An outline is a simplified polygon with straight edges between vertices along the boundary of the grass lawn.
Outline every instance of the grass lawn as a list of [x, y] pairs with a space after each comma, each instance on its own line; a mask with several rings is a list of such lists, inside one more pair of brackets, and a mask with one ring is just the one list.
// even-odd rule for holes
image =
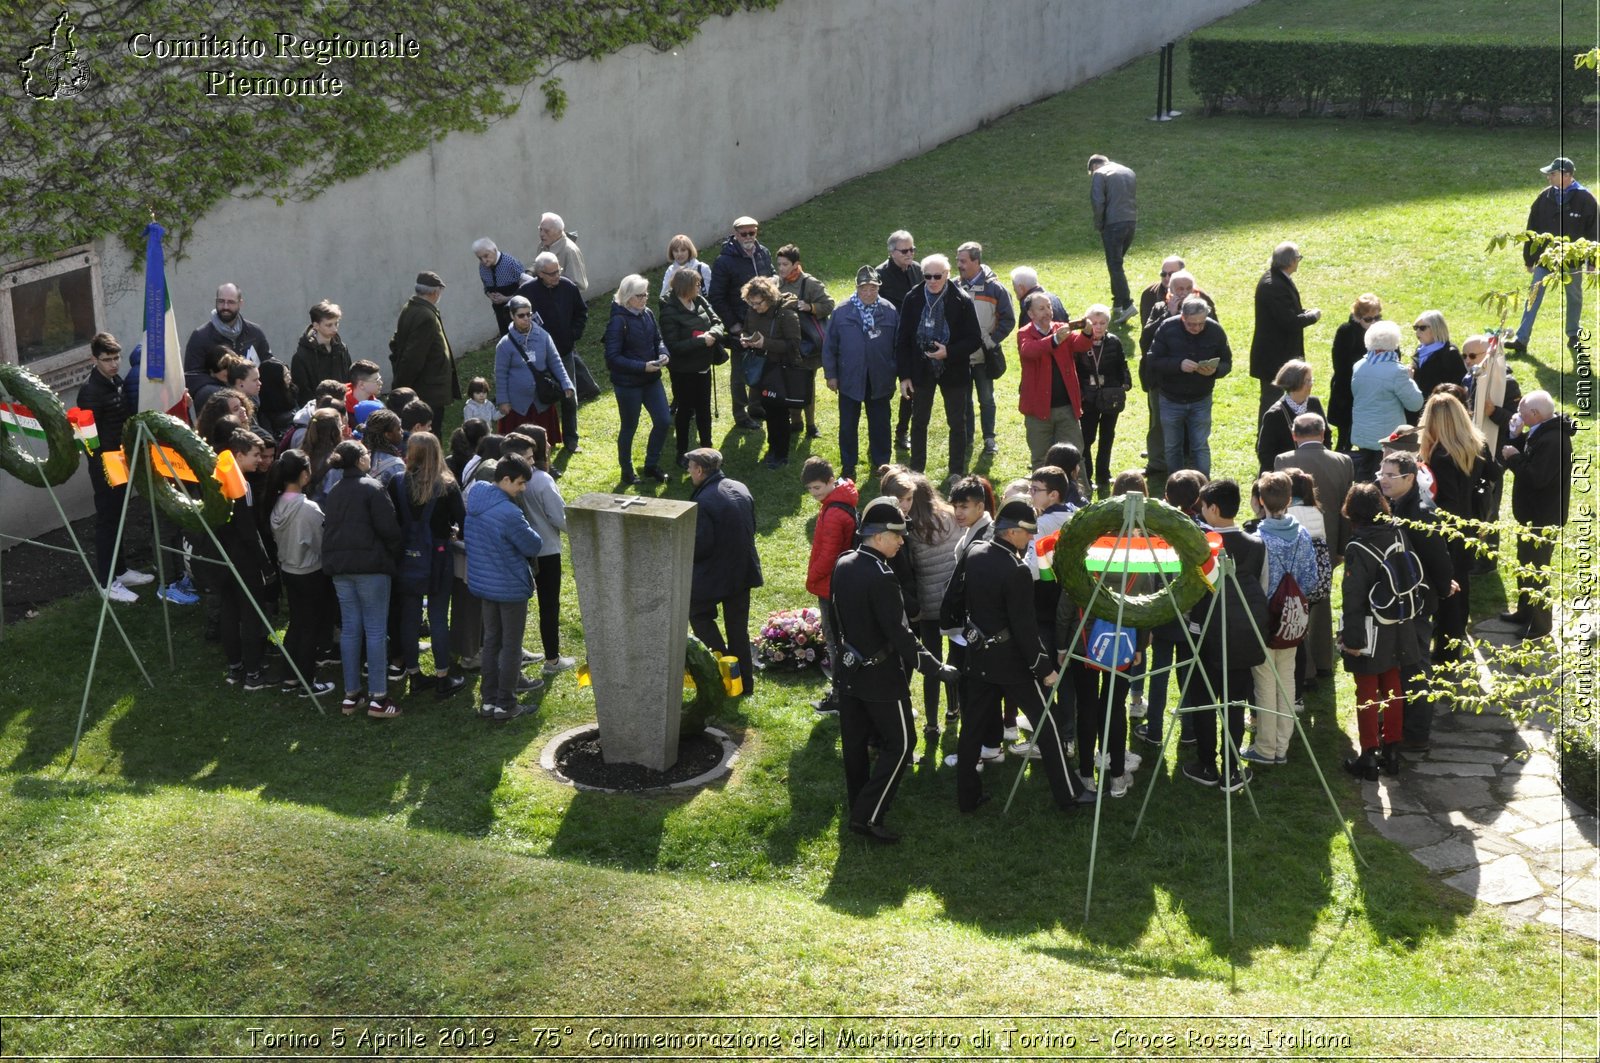
[[[541, 775], [537, 756], [550, 735], [594, 716], [569, 673], [552, 684], [538, 717], [491, 729], [470, 718], [468, 699], [408, 702], [406, 718], [384, 724], [315, 715], [304, 702], [233, 692], [192, 611], [179, 615], [180, 668], [168, 671], [155, 605], [125, 611], [162, 685], [143, 690], [107, 641], [82, 753], [64, 779], [95, 606], [73, 599], [4, 632], [11, 677], [0, 697], [0, 1012], [126, 1014], [899, 1015], [955, 1018], [819, 1020], [834, 1050], [840, 1029], [939, 1031], [967, 1039], [934, 1055], [985, 1054], [978, 1031], [1058, 1035], [1032, 1055], [1112, 1052], [1116, 1031], [1179, 1037], [1174, 1053], [1230, 1055], [1217, 1038], [1250, 1034], [1232, 1054], [1265, 1053], [1269, 1026], [1351, 1037], [1334, 1055], [1595, 1057], [1596, 950], [1544, 928], [1517, 928], [1432, 879], [1416, 861], [1372, 832], [1336, 758], [1349, 750], [1351, 687], [1346, 678], [1309, 699], [1310, 739], [1366, 859], [1354, 858], [1302, 749], [1254, 787], [1262, 818], [1233, 802], [1238, 924], [1229, 937], [1222, 797], [1163, 774], [1139, 839], [1128, 836], [1155, 765], [1149, 756], [1131, 800], [1106, 802], [1090, 919], [1083, 919], [1091, 820], [1053, 815], [1040, 782], [1026, 781], [1010, 816], [955, 814], [953, 779], [933, 748], [901, 789], [891, 820], [907, 841], [889, 853], [842, 832], [836, 722], [812, 718], [818, 676], [771, 676], [725, 725], [743, 744], [733, 778], [697, 796], [648, 799], [572, 792]], [[1550, 157], [1566, 153], [1592, 173], [1594, 148], [1553, 131], [1223, 117], [1155, 125], [1144, 119], [1155, 63], [1145, 60], [763, 222], [766, 244], [799, 243], [807, 266], [843, 298], [860, 263], [881, 261], [888, 230], [909, 227], [923, 253], [979, 238], [998, 274], [1029, 262], [1074, 311], [1109, 298], [1102, 256], [1089, 220], [1084, 158], [1099, 149], [1139, 171], [1142, 210], [1129, 279], [1143, 287], [1166, 253], [1181, 253], [1216, 300], [1241, 362], [1218, 386], [1214, 474], [1253, 474], [1255, 385], [1245, 373], [1254, 283], [1279, 239], [1300, 242], [1304, 300], [1327, 311], [1306, 341], [1325, 393], [1328, 343], [1357, 293], [1378, 291], [1392, 319], [1439, 307], [1459, 338], [1491, 323], [1475, 305], [1481, 291], [1526, 283], [1515, 254], [1483, 255], [1490, 234], [1520, 226]], [[242, 1019], [11, 1021], [3, 1029], [11, 1052], [261, 1054]], [[790, 471], [759, 469], [759, 438], [732, 430], [725, 397], [717, 432], [733, 474], [756, 491], [766, 579], [753, 613], [801, 604], [812, 505]], [[583, 409], [585, 447], [560, 482], [567, 497], [615, 487], [615, 408], [607, 396]], [[586, 1030], [799, 1032], [799, 1020], [575, 1020], [562, 1050], [617, 1054]], [[1002, 452], [977, 466], [998, 482], [1027, 472], [1014, 368], [999, 385]], [[1560, 389], [1566, 362], [1552, 309], [1516, 369], [1524, 385]], [[1144, 407], [1136, 401], [1120, 426], [1115, 466], [1139, 467]], [[493, 1051], [530, 1054], [538, 1019], [500, 1023]], [[328, 1052], [333, 1020], [275, 1021], [270, 1030], [318, 1034]], [[569, 645], [583, 650], [571, 576], [562, 596]], [[1478, 611], [1499, 609], [1505, 589], [1479, 580]], [[837, 457], [830, 403], [815, 452]], [[463, 378], [486, 371], [486, 351], [464, 362]], [[444, 304], [446, 319], [478, 310], [464, 299]], [[585, 350], [595, 367], [603, 303]], [[1011, 766], [988, 776], [991, 791], [1011, 784]], [[943, 475], [942, 440], [932, 440], [933, 474]], [[686, 498], [682, 479], [659, 492]]]
[[1262, 0], [1208, 27], [1235, 35], [1273, 39], [1288, 37], [1333, 35], [1389, 42], [1439, 40], [1442, 33], [1455, 42], [1502, 42], [1522, 45], [1542, 43], [1570, 44], [1575, 52], [1593, 47], [1595, 8], [1593, 0], [1529, 3], [1524, 0], [1407, 0], [1401, 5], [1378, 0], [1349, 0], [1334, 7], [1295, 0]]

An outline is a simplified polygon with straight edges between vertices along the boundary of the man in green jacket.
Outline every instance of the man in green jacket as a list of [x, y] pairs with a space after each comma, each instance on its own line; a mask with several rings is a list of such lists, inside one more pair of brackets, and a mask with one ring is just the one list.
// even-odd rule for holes
[[411, 387], [434, 411], [434, 433], [438, 434], [443, 410], [461, 394], [453, 353], [444, 329], [437, 304], [445, 284], [437, 273], [425, 270], [417, 275], [414, 294], [402, 310], [390, 343], [393, 387]]

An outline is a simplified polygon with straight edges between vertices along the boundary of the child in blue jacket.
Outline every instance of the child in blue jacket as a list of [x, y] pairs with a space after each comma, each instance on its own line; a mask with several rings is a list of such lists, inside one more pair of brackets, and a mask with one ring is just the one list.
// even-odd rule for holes
[[507, 721], [524, 711], [516, 699], [529, 600], [534, 590], [530, 565], [538, 556], [543, 542], [529, 524], [518, 499], [526, 488], [532, 472], [526, 460], [513, 453], [498, 459], [495, 482], [478, 481], [470, 484], [464, 497], [467, 517], [464, 527], [469, 590], [482, 601], [483, 639], [481, 658], [481, 718]]

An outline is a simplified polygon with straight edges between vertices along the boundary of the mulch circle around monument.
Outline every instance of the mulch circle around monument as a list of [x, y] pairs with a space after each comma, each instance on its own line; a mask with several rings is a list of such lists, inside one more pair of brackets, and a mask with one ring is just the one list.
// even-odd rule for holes
[[579, 788], [621, 792], [645, 791], [701, 785], [730, 771], [736, 748], [727, 736], [715, 728], [680, 738], [678, 761], [667, 771], [656, 771], [637, 764], [623, 763], [608, 764], [603, 758], [598, 727], [590, 723], [555, 737], [541, 759], [546, 769]]

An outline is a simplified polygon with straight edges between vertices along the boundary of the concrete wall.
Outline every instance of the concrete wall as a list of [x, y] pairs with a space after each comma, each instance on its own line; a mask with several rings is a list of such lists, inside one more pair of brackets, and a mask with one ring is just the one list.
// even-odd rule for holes
[[[561, 122], [546, 116], [532, 93], [518, 114], [480, 134], [455, 134], [388, 169], [333, 188], [312, 202], [277, 205], [268, 199], [231, 200], [201, 219], [168, 274], [182, 337], [207, 318], [217, 283], [235, 280], [245, 291], [245, 316], [263, 325], [274, 348], [287, 361], [314, 301], [330, 297], [344, 309], [342, 332], [353, 355], [387, 364], [387, 340], [418, 269], [436, 269], [449, 284], [439, 308], [458, 352], [488, 340], [495, 329], [470, 250], [472, 239], [487, 234], [509, 253], [531, 263], [539, 214], [554, 209], [578, 232], [589, 268], [593, 298], [626, 274], [660, 264], [670, 235], [687, 231], [702, 248], [713, 248], [738, 213], [769, 217], [833, 185], [922, 153], [999, 115], [1097, 76], [1242, 6], [1248, 0], [1190, 0], [1131, 11], [1118, 0], [792, 0], [775, 11], [711, 19], [688, 45], [665, 55], [644, 47], [560, 71], [571, 103]], [[141, 264], [113, 246], [105, 251], [109, 327], [129, 346], [141, 330]], [[27, 490], [0, 476], [0, 528], [54, 524], [53, 513], [16, 496]]]

